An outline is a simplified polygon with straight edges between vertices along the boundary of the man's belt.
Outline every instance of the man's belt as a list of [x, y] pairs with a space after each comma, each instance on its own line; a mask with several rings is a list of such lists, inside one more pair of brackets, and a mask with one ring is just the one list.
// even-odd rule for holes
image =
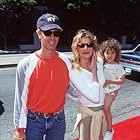
[[45, 117], [43, 118], [53, 117], [57, 115], [64, 110], [62, 109], [56, 112], [50, 113], [43, 113], [30, 110], [28, 111], [35, 114], [38, 116]]

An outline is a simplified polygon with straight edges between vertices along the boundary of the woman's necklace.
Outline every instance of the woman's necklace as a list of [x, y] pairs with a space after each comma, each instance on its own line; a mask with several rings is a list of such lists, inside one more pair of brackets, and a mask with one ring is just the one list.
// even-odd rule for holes
[[81, 67], [91, 72], [92, 72], [91, 65], [81, 65]]

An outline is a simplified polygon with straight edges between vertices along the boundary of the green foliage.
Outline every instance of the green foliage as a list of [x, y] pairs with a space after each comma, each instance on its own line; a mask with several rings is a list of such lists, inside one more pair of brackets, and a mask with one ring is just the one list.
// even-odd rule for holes
[[79, 11], [82, 10], [80, 9], [84, 7], [88, 7], [92, 4], [92, 0], [64, 0], [64, 6], [66, 10], [74, 10]]
[[36, 1], [34, 0], [0, 0], [0, 12], [2, 16], [7, 16], [8, 19], [16, 17], [16, 18], [22, 16], [22, 15], [30, 12], [32, 8], [36, 3]]
[[3, 38], [4, 42], [4, 49], [7, 50], [7, 38], [8, 34], [7, 29], [8, 25], [11, 21], [15, 21], [14, 19], [18, 18], [23, 16], [23, 18], [25, 14], [29, 14], [33, 7], [36, 3], [36, 1], [34, 0], [0, 0], [0, 17], [1, 25], [3, 25], [3, 26], [0, 32], [0, 36]]

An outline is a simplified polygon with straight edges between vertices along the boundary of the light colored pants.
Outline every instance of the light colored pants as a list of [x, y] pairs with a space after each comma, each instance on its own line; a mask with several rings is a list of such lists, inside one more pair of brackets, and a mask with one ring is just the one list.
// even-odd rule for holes
[[80, 106], [79, 110], [79, 114], [80, 112], [82, 116], [80, 121], [78, 125], [79, 132], [80, 136], [79, 135], [80, 139], [81, 140], [99, 140], [100, 132], [103, 136], [106, 130], [106, 123], [103, 110], [101, 107], [92, 108], [91, 106], [91, 108], [83, 107], [81, 108]]

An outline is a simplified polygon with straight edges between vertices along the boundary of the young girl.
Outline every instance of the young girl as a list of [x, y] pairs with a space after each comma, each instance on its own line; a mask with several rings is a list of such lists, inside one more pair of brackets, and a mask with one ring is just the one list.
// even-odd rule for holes
[[105, 92], [105, 96], [104, 111], [107, 124], [107, 130], [104, 137], [104, 140], [112, 140], [114, 131], [112, 127], [112, 119], [111, 106], [114, 100], [117, 95], [120, 88], [120, 85], [124, 83], [125, 79], [125, 72], [123, 68], [119, 63], [120, 57], [120, 42], [115, 39], [111, 38], [103, 42], [100, 47], [101, 47], [101, 54], [103, 58], [104, 62], [104, 71], [106, 80], [104, 86]]

